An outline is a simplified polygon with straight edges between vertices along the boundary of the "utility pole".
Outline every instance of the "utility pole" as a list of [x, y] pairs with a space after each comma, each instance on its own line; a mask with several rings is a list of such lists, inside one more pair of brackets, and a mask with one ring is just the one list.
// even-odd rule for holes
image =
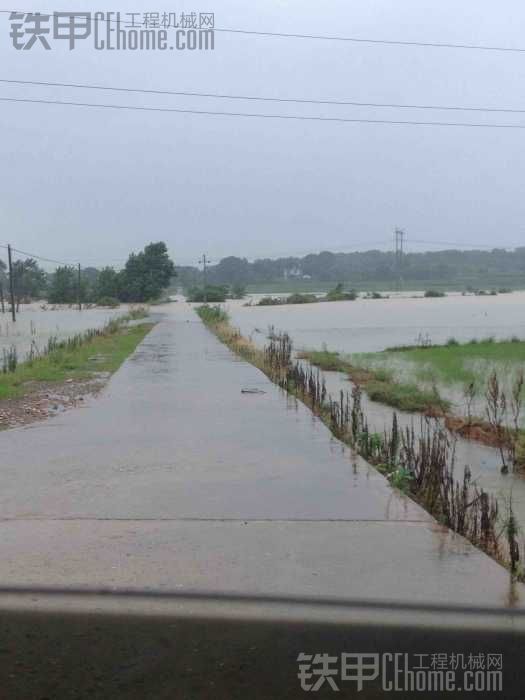
[[15, 297], [14, 275], [13, 270], [11, 245], [8, 245], [8, 256], [9, 272], [10, 290], [11, 306], [12, 318], [13, 322], [16, 322]]
[[396, 227], [394, 234], [395, 260], [395, 265], [397, 276], [396, 284], [399, 290], [401, 290], [403, 281], [402, 276], [402, 267], [403, 263], [404, 247], [405, 231]]
[[81, 266], [79, 262], [78, 267], [78, 273], [77, 286], [78, 308], [80, 312], [82, 310], [81, 289]]
[[207, 257], [205, 253], [201, 258], [198, 263], [203, 265], [203, 269], [204, 291], [204, 303], [207, 304], [207, 265], [209, 265], [211, 261]]

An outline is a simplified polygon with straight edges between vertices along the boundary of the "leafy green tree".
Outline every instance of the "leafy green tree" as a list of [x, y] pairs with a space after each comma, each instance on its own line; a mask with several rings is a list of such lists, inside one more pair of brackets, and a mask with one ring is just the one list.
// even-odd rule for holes
[[122, 301], [137, 302], [144, 302], [156, 299], [161, 295], [162, 291], [168, 287], [175, 274], [175, 267], [168, 254], [165, 242], [158, 242], [147, 245], [139, 254], [132, 253], [129, 257], [125, 267], [119, 275], [120, 289], [120, 297]]
[[113, 298], [118, 299], [120, 292], [120, 283], [119, 274], [111, 267], [105, 267], [100, 271], [94, 284], [93, 293], [93, 298], [96, 303], [103, 298]]
[[249, 264], [247, 259], [230, 256], [221, 260], [218, 265], [209, 268], [209, 284], [221, 284], [225, 283], [234, 284], [246, 284], [249, 277]]
[[51, 278], [48, 296], [48, 301], [53, 304], [66, 304], [75, 303], [78, 299], [78, 273], [74, 267], [67, 266], [63, 266], [57, 268]]
[[16, 260], [13, 264], [13, 268], [14, 286], [16, 301], [18, 305], [24, 300], [28, 301], [40, 298], [44, 295], [47, 281], [45, 271], [39, 267], [37, 261], [31, 258], [24, 260]]

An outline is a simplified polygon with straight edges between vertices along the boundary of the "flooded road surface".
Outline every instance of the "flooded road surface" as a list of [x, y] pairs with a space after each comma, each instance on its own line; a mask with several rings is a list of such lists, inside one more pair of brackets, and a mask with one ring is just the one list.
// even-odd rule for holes
[[[331, 438], [330, 433], [304, 406], [286, 398], [260, 371], [233, 356], [201, 323], [188, 305], [179, 302], [163, 309], [160, 322], [110, 382], [100, 397], [81, 408], [34, 426], [0, 433], [0, 575], [3, 585], [75, 585], [299, 595], [507, 606], [510, 597], [521, 603], [523, 587], [509, 588], [509, 573], [469, 544], [436, 525], [422, 509], [390, 488], [382, 476]], [[265, 393], [245, 394], [242, 389], [259, 389]]]

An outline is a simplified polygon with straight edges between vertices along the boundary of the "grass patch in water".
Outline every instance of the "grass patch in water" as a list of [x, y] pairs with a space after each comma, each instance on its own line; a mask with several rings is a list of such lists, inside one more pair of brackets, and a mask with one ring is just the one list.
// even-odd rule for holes
[[356, 383], [361, 385], [370, 399], [408, 412], [440, 412], [448, 410], [450, 406], [449, 402], [443, 399], [438, 392], [421, 389], [414, 383], [405, 383], [394, 380], [392, 371], [386, 367], [371, 367], [351, 362], [343, 357], [339, 353], [326, 350], [299, 353], [297, 357], [308, 360], [312, 364], [325, 371], [337, 371], [346, 373]]
[[376, 379], [372, 379], [364, 384], [364, 389], [371, 400], [395, 407], [401, 410], [409, 412], [426, 412], [435, 410], [439, 411], [443, 411], [449, 408], [450, 404], [439, 396], [438, 392], [421, 390], [416, 384], [402, 383], [391, 381], [383, 381]]
[[380, 362], [387, 365], [393, 360], [402, 359], [404, 363], [409, 363], [413, 365], [415, 376], [421, 379], [437, 379], [448, 384], [464, 384], [478, 380], [480, 376], [480, 368], [473, 369], [476, 363], [485, 363], [488, 369], [505, 369], [510, 365], [517, 365], [525, 362], [525, 342], [517, 338], [512, 338], [508, 340], [496, 341], [492, 338], [487, 338], [479, 341], [475, 340], [464, 343], [460, 343], [454, 339], [450, 339], [445, 345], [430, 345], [426, 347], [418, 347], [392, 348], [380, 353], [366, 354], [354, 356], [358, 362], [365, 362], [373, 358], [374, 362]]
[[299, 359], [306, 359], [316, 366], [325, 371], [339, 371], [343, 372], [347, 370], [347, 365], [338, 352], [334, 352], [326, 350], [320, 351], [300, 352], [296, 354]]

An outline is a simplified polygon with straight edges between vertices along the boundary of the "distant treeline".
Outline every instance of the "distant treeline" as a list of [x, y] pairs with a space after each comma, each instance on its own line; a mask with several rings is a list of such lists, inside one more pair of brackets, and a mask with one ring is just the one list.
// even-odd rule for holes
[[[116, 305], [121, 302], [145, 302], [157, 300], [169, 286], [176, 274], [174, 263], [170, 260], [165, 242], [149, 243], [142, 252], [130, 254], [124, 268], [118, 271], [111, 267], [99, 269], [91, 267], [81, 268], [80, 275], [77, 266], [60, 266], [52, 274], [44, 271], [35, 259], [16, 260], [13, 265], [13, 282], [16, 304], [44, 299], [53, 304], [73, 304], [78, 302], [108, 305]], [[0, 260], [0, 294], [4, 308], [10, 298], [10, 290], [11, 282], [6, 264]]]
[[[447, 281], [460, 283], [464, 281], [480, 284], [486, 283], [487, 278], [502, 279], [513, 277], [518, 285], [525, 286], [525, 246], [512, 251], [497, 249], [489, 251], [471, 250], [467, 251], [447, 250], [434, 252], [408, 253], [404, 255], [400, 266], [396, 265], [395, 253], [373, 250], [364, 252], [342, 253], [323, 252], [302, 257], [291, 257], [275, 259], [261, 259], [249, 263], [247, 259], [232, 256], [223, 259], [217, 264], [208, 268], [208, 283], [212, 285], [236, 284], [247, 285], [278, 282], [284, 280], [309, 280], [323, 282], [344, 282], [350, 287], [377, 281], [395, 283], [401, 278], [407, 283], [424, 280], [438, 284]], [[192, 267], [178, 267], [179, 283], [186, 287], [202, 284], [202, 271]]]

